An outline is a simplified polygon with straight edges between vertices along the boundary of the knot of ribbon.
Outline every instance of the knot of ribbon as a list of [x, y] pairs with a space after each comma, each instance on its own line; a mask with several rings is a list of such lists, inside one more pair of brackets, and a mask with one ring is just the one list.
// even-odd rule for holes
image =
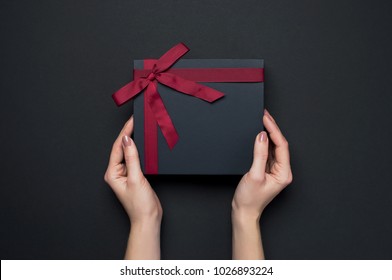
[[178, 134], [168, 113], [161, 97], [158, 91], [157, 84], [158, 82], [185, 94], [199, 98], [208, 102], [213, 102], [224, 96], [224, 94], [214, 89], [183, 78], [168, 71], [177, 61], [190, 50], [182, 42], [172, 48], [158, 59], [151, 70], [139, 77], [137, 77], [131, 82], [124, 86], [112, 95], [115, 103], [119, 106], [133, 98], [144, 90], [145, 98], [164, 137], [170, 149], [174, 147], [179, 139]]

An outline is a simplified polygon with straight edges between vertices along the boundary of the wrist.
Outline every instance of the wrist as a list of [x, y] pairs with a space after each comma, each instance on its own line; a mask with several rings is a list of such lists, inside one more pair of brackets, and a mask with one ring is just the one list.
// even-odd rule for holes
[[232, 211], [231, 215], [232, 221], [233, 226], [242, 226], [240, 227], [249, 226], [258, 225], [261, 215], [262, 214], [257, 211], [251, 211], [243, 209], [237, 209], [233, 208]]
[[234, 222], [258, 222], [264, 209], [258, 207], [246, 205], [239, 204], [235, 199], [233, 199], [232, 204], [232, 210], [231, 214], [233, 223]]
[[160, 239], [160, 235], [161, 223], [156, 221], [140, 221], [132, 223], [131, 223], [129, 235], [129, 239], [138, 240], [140, 240], [137, 242], [146, 243], [154, 243], [155, 241]]
[[146, 217], [146, 218], [131, 220], [131, 229], [134, 228], [135, 230], [142, 231], [155, 231], [160, 229], [161, 223], [161, 218], [157, 217]]
[[259, 223], [262, 212], [262, 209], [261, 211], [257, 209], [252, 208], [240, 207], [236, 207], [234, 204], [231, 211], [231, 218], [232, 224], [234, 228], [240, 228], [246, 230], [251, 230], [255, 228], [255, 227], [259, 228]]
[[161, 224], [162, 217], [163, 215], [162, 210], [159, 210], [159, 208], [144, 212], [140, 211], [132, 211], [127, 212], [131, 225], [136, 225], [142, 227], [157, 225]]

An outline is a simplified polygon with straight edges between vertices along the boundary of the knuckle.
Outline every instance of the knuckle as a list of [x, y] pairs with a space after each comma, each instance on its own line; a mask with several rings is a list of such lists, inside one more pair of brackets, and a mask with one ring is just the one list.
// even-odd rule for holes
[[132, 162], [136, 160], [137, 159], [137, 155], [134, 153], [126, 153], [124, 156], [125, 161], [128, 162]]
[[293, 176], [291, 171], [290, 171], [287, 176], [283, 181], [283, 184], [286, 186], [292, 183], [293, 179]]
[[262, 173], [256, 172], [249, 172], [247, 175], [247, 181], [251, 183], [260, 184], [264, 182], [265, 178], [265, 177]]
[[259, 152], [255, 152], [253, 156], [255, 157], [253, 158], [258, 158], [264, 161], [266, 161], [268, 158], [268, 151], [267, 153], [263, 151], [264, 152], [260, 151]]
[[107, 183], [109, 183], [110, 179], [109, 173], [107, 170], [104, 175], [104, 181]]
[[118, 149], [119, 146], [118, 146], [116, 142], [115, 141], [112, 145], [112, 149], [113, 151]]
[[113, 170], [108, 169], [105, 173], [104, 175], [104, 179], [106, 183], [111, 184], [115, 179], [115, 174]]
[[159, 207], [159, 217], [162, 217], [163, 215], [163, 209], [160, 205]]
[[293, 181], [293, 176], [291, 172], [290, 172], [288, 180], [288, 184], [292, 183]]
[[289, 146], [289, 144], [286, 138], [283, 138], [281, 144], [283, 146], [288, 148]]
[[261, 155], [260, 153], [260, 158], [261, 160], [266, 161], [268, 160], [268, 153], [262, 153]]
[[128, 176], [127, 179], [127, 185], [130, 186], [144, 186], [142, 185], [146, 184], [146, 179], [141, 173], [136, 176]]

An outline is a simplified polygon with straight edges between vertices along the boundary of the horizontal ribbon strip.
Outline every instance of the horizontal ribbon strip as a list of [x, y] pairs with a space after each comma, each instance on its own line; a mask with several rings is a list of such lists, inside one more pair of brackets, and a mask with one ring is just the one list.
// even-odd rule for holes
[[[262, 68], [199, 68], [174, 68], [166, 71], [166, 73], [172, 74], [190, 80], [197, 82], [262, 82], [264, 79], [264, 69]], [[135, 79], [148, 76], [152, 69], [134, 69], [134, 77]]]

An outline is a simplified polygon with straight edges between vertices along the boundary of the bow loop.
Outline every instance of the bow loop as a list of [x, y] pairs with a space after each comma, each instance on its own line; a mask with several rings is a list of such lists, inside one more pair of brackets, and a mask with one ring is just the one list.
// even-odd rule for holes
[[158, 59], [158, 60], [152, 69], [157, 71], [157, 73], [161, 73], [167, 70], [172, 66], [183, 56], [189, 51], [189, 48], [184, 45], [183, 43], [179, 43], [168, 51]]

